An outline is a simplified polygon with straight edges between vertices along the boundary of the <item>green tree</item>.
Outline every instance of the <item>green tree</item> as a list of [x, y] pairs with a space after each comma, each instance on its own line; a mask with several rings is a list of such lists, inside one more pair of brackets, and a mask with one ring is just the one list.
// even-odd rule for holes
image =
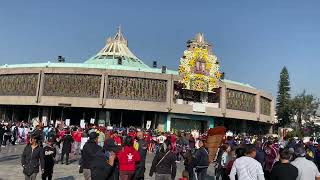
[[306, 91], [304, 91], [300, 94], [299, 94], [292, 99], [290, 103], [291, 111], [292, 118], [296, 118], [298, 125], [301, 129], [302, 123], [304, 120], [306, 127], [310, 124], [311, 125], [314, 123], [310, 121], [312, 117], [314, 117], [319, 106], [319, 100], [311, 94], [306, 94]]
[[283, 68], [280, 74], [280, 79], [278, 83], [278, 91], [276, 109], [276, 113], [278, 120], [278, 121], [282, 127], [286, 126], [290, 121], [290, 105], [289, 107], [290, 99], [290, 86], [289, 75], [288, 71], [286, 67], [283, 67]]

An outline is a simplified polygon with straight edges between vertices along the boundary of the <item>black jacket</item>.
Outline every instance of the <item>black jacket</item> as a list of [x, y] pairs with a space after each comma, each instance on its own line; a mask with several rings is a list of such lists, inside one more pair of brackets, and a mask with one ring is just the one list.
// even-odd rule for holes
[[102, 148], [98, 145], [97, 145], [95, 141], [92, 140], [88, 140], [85, 144], [82, 151], [81, 155], [80, 166], [84, 169], [90, 169], [91, 165], [91, 161], [93, 160], [96, 155], [96, 154], [98, 151], [102, 151]]
[[[166, 156], [164, 155], [168, 152], [158, 152], [154, 158], [152, 164], [149, 175], [152, 176], [154, 172], [158, 173], [159, 174], [171, 174], [172, 179], [175, 179], [177, 166], [176, 165], [176, 157], [174, 153], [170, 151]], [[162, 157], [164, 159], [161, 161]]]
[[38, 146], [32, 151], [32, 148], [30, 144], [28, 144], [25, 148], [22, 155], [21, 163], [23, 167], [25, 167], [29, 164], [31, 164], [33, 168], [33, 172], [36, 173], [40, 172], [39, 171], [39, 167], [40, 165], [42, 170], [44, 170], [45, 166], [44, 159], [44, 152], [42, 147]]
[[198, 168], [207, 168], [209, 165], [209, 160], [208, 151], [203, 147], [202, 147], [198, 149], [195, 155], [195, 161], [196, 159], [195, 166]]
[[91, 179], [94, 180], [108, 180], [112, 173], [112, 166], [109, 165], [106, 161], [106, 159], [104, 153], [103, 154], [102, 149], [99, 149], [96, 153], [94, 158], [92, 159], [91, 164], [91, 169], [90, 167], [91, 173]]
[[52, 172], [54, 166], [56, 153], [56, 149], [54, 147], [50, 146], [45, 146], [44, 149], [44, 155], [45, 167], [45, 171], [50, 172]]
[[[3, 140], [4, 131], [5, 131], [3, 126], [1, 124], [0, 126], [0, 142], [4, 141]], [[1, 143], [0, 145], [2, 145]]]
[[70, 153], [71, 151], [72, 144], [74, 141], [73, 137], [69, 134], [65, 134], [67, 135], [64, 135], [63, 140], [62, 138], [63, 144], [62, 149], [62, 153]]

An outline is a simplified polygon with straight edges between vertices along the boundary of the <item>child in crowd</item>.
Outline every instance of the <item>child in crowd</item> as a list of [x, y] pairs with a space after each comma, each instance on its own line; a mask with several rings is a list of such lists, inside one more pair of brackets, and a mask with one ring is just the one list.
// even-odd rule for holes
[[184, 170], [183, 169], [182, 176], [182, 177], [178, 179], [181, 180], [189, 180], [189, 175], [188, 171]]
[[53, 140], [49, 140], [47, 146], [44, 147], [44, 156], [45, 166], [44, 173], [42, 175], [42, 180], [46, 180], [48, 177], [48, 180], [50, 180], [52, 179], [53, 169], [55, 163], [56, 149], [57, 148], [53, 147]]

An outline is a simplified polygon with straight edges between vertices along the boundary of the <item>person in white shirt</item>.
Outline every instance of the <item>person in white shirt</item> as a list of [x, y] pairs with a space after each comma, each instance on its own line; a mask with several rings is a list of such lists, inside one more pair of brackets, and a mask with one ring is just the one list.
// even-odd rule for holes
[[297, 157], [291, 164], [297, 168], [298, 170], [298, 176], [296, 180], [320, 180], [320, 174], [316, 165], [311, 161], [305, 158], [306, 152], [303, 144], [296, 144], [294, 148], [295, 154]]
[[261, 165], [258, 161], [254, 159], [256, 155], [256, 151], [255, 146], [251, 144], [247, 144], [245, 147], [245, 156], [239, 157], [241, 158], [236, 159], [233, 165], [229, 176], [230, 180], [234, 180], [237, 178], [235, 177], [237, 174], [238, 180], [265, 180], [263, 170]]

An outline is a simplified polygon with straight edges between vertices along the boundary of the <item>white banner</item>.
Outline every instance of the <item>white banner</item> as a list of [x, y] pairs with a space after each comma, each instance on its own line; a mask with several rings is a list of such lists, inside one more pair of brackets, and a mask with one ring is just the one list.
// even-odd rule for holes
[[85, 120], [83, 119], [81, 120], [80, 121], [80, 126], [83, 130], [85, 127]]
[[146, 129], [150, 129], [151, 125], [151, 121], [147, 121], [146, 128]]
[[65, 121], [65, 125], [68, 126], [70, 126], [70, 119], [66, 119]]
[[45, 116], [42, 117], [42, 122], [44, 126], [48, 126], [48, 124], [47, 117]]
[[206, 112], [206, 108], [205, 104], [199, 103], [194, 103], [193, 106], [193, 110], [194, 112], [198, 112], [205, 113]]
[[91, 124], [95, 124], [95, 119], [93, 118], [91, 118], [90, 121]]

